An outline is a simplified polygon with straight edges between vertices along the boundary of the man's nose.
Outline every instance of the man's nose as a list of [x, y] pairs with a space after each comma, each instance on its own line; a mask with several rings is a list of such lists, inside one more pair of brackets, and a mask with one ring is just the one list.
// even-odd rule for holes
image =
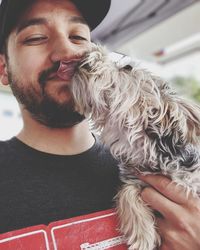
[[53, 43], [51, 53], [50, 58], [53, 63], [59, 61], [67, 60], [78, 59], [80, 56], [81, 58], [81, 50], [77, 45], [72, 43], [69, 39], [65, 38], [61, 38], [63, 39], [58, 39]]

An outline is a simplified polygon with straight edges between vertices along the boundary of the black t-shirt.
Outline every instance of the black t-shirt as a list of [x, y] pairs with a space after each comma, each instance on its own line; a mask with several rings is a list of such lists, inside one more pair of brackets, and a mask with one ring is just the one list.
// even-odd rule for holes
[[106, 149], [97, 141], [92, 148], [80, 154], [69, 156], [63, 156], [46, 153], [36, 150], [26, 145], [15, 137], [10, 140], [4, 142], [0, 142], [0, 233], [7, 232], [35, 225], [44, 224], [48, 224], [51, 222], [56, 221], [111, 208], [114, 204], [112, 199], [118, 190], [119, 182], [117, 162], [111, 156], [108, 150]]

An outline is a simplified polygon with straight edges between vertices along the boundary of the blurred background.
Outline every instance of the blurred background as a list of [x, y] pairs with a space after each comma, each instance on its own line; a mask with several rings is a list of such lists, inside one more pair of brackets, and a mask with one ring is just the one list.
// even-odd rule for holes
[[[198, 103], [200, 102], [200, 8], [200, 0], [112, 0], [111, 8], [103, 23], [92, 32], [92, 37], [93, 41], [106, 45], [110, 51], [121, 53], [129, 56], [138, 63], [142, 67], [147, 69], [155, 74], [160, 76], [171, 83], [172, 87], [176, 89], [180, 94]], [[22, 127], [22, 122], [20, 112], [16, 100], [12, 95], [9, 88], [0, 85], [0, 140], [6, 140], [17, 134]]]

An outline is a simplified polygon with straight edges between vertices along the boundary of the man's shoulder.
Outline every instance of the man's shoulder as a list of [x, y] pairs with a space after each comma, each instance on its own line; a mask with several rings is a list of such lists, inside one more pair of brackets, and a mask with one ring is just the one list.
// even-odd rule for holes
[[6, 165], [8, 161], [14, 153], [15, 151], [14, 143], [14, 139], [12, 137], [12, 139], [1, 141], [0, 142], [0, 167], [4, 165], [4, 166]]
[[8, 149], [10, 144], [10, 140], [2, 141], [0, 139], [0, 154], [6, 152], [7, 152]]

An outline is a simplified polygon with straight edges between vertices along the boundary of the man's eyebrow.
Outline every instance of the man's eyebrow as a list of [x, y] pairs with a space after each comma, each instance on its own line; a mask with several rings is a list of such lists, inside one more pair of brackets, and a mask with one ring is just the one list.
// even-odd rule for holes
[[30, 26], [45, 24], [47, 24], [47, 20], [43, 18], [32, 18], [34, 19], [26, 20], [20, 23], [17, 27], [16, 32], [17, 34], [23, 30], [24, 29]]
[[84, 18], [80, 16], [73, 16], [69, 18], [69, 22], [76, 23], [78, 23], [83, 24], [88, 26], [88, 24]]

